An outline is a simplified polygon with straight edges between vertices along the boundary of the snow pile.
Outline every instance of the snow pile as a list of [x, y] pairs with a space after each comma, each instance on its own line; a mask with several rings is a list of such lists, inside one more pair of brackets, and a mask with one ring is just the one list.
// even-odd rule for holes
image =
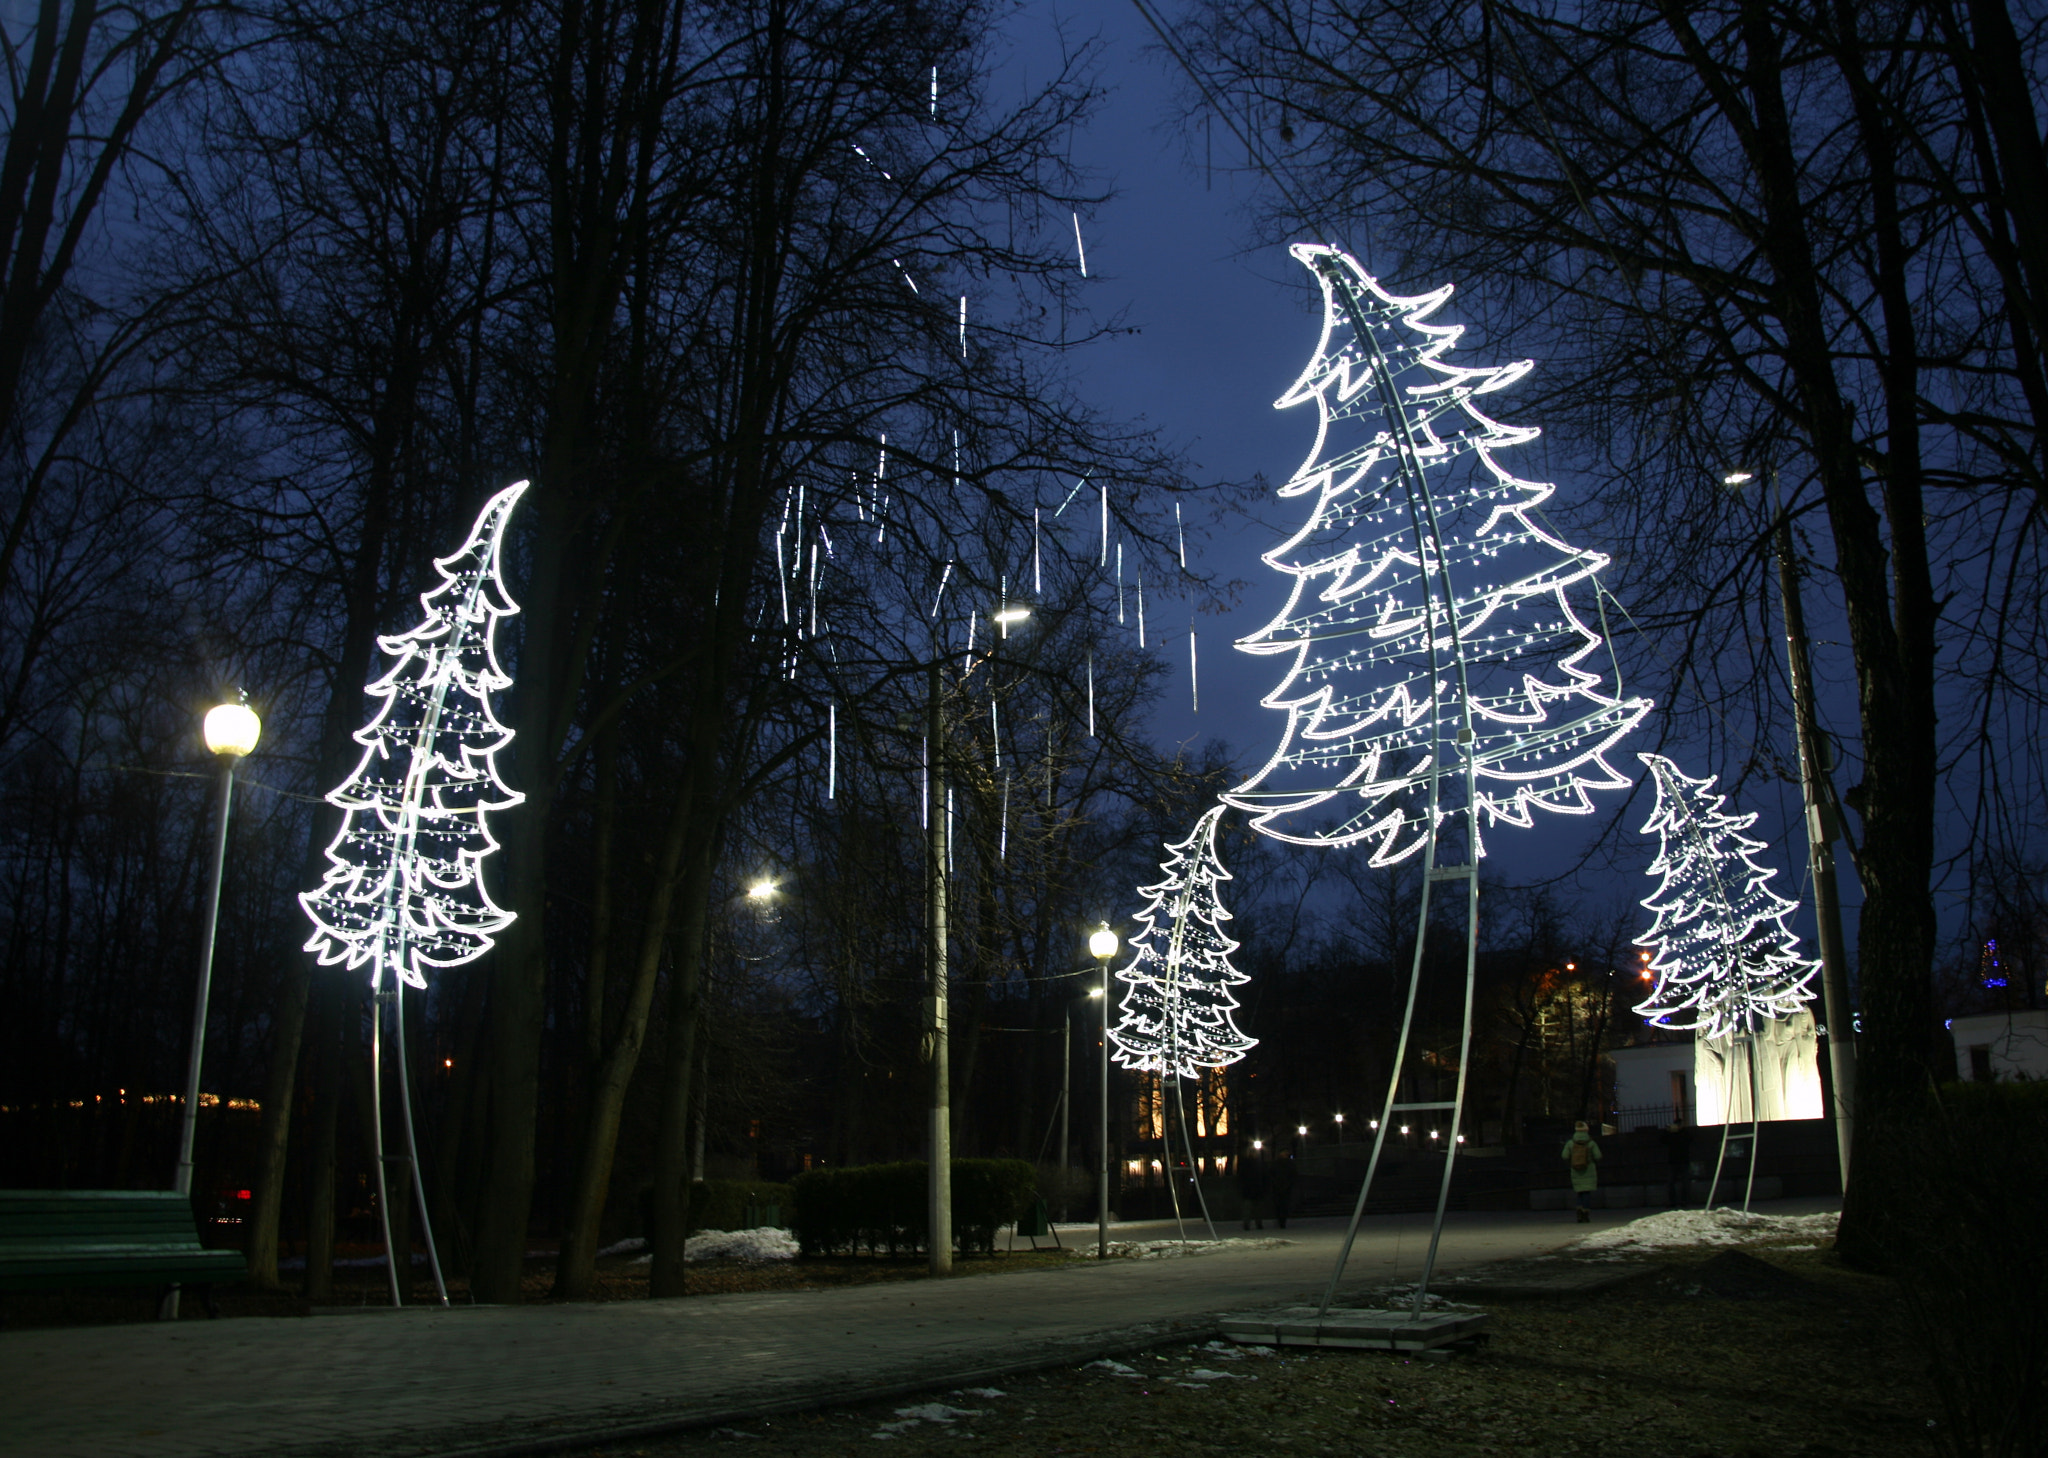
[[982, 1416], [981, 1411], [956, 1408], [940, 1403], [932, 1402], [896, 1410], [898, 1421], [882, 1424], [871, 1436], [877, 1439], [892, 1439], [923, 1422], [949, 1424], [962, 1417]]
[[1107, 1358], [1103, 1358], [1087, 1363], [1081, 1370], [1099, 1369], [1111, 1375], [1122, 1377], [1137, 1377], [1141, 1374], [1126, 1364]]
[[1225, 1372], [1213, 1369], [1197, 1367], [1176, 1375], [1186, 1381], [1206, 1383], [1211, 1381], [1227, 1379], [1234, 1380], [1250, 1380], [1243, 1374]]
[[1275, 1354], [1273, 1348], [1254, 1344], [1240, 1345], [1222, 1340], [1213, 1340], [1205, 1344], [1189, 1348], [1191, 1353], [1198, 1353], [1211, 1360], [1228, 1361], [1240, 1361], [1248, 1357], [1270, 1357]]
[[[789, 1230], [770, 1226], [740, 1231], [697, 1231], [686, 1238], [685, 1262], [728, 1260], [748, 1262], [792, 1260], [800, 1253], [800, 1247]], [[600, 1258], [646, 1250], [646, 1239], [633, 1236], [598, 1251]], [[651, 1253], [639, 1255], [632, 1264], [651, 1263]]]
[[1742, 1213], [1726, 1206], [1715, 1210], [1669, 1210], [1646, 1216], [1617, 1227], [1587, 1235], [1577, 1243], [1577, 1249], [1590, 1252], [1620, 1252], [1714, 1246], [1735, 1246], [1770, 1240], [1801, 1238], [1811, 1241], [1832, 1238], [1837, 1230], [1838, 1212], [1785, 1216]]
[[1113, 1257], [1138, 1260], [1162, 1259], [1210, 1255], [1232, 1250], [1277, 1248], [1295, 1244], [1290, 1240], [1279, 1238], [1191, 1240], [1166, 1239], [1149, 1241], [1114, 1241], [1107, 1243], [1108, 1254]]

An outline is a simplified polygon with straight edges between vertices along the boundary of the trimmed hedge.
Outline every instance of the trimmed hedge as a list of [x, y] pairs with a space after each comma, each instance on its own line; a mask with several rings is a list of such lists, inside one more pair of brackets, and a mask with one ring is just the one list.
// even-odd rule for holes
[[779, 1207], [778, 1223], [786, 1227], [791, 1220], [793, 1207], [792, 1187], [787, 1184], [759, 1181], [707, 1180], [694, 1182], [690, 1186], [686, 1229], [692, 1232], [703, 1230], [729, 1231], [750, 1228], [746, 1215], [750, 1208], [766, 1219], [767, 1207]]
[[[798, 1176], [791, 1185], [794, 1210], [792, 1228], [804, 1254], [916, 1252], [926, 1247], [927, 1164], [918, 1161], [858, 1167], [814, 1169]], [[952, 1210], [955, 1244], [963, 1251], [992, 1251], [996, 1231], [1022, 1214], [1036, 1193], [1036, 1172], [1026, 1160], [953, 1160], [952, 1165]]]

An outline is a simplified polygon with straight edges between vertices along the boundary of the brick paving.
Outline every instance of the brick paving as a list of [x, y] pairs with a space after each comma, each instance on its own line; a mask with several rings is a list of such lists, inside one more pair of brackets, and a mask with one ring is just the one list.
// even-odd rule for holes
[[[1098, 1355], [1205, 1328], [1215, 1312], [1312, 1299], [1328, 1276], [1343, 1222], [1317, 1218], [1284, 1232], [1296, 1244], [1169, 1260], [1077, 1262], [1070, 1268], [831, 1289], [612, 1303], [367, 1311], [292, 1319], [255, 1318], [0, 1332], [0, 1454], [105, 1458], [238, 1458], [299, 1453], [370, 1458], [519, 1453], [935, 1386], [967, 1384], [1009, 1371]], [[1587, 1232], [1548, 1213], [1455, 1213], [1445, 1237], [1440, 1270], [1541, 1254]], [[1428, 1233], [1426, 1216], [1369, 1219], [1347, 1272], [1347, 1286], [1414, 1278]], [[1116, 1233], [1156, 1239], [1158, 1226]]]

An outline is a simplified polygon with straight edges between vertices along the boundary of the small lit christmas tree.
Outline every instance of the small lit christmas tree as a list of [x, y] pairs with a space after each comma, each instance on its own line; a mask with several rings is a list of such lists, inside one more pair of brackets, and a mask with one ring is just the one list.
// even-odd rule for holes
[[411, 632], [378, 639], [392, 666], [365, 690], [378, 703], [371, 721], [353, 736], [365, 749], [355, 771], [325, 798], [344, 812], [342, 827], [326, 852], [330, 865], [321, 887], [299, 898], [315, 928], [306, 946], [324, 964], [369, 965], [372, 988], [382, 988], [387, 972], [409, 986], [426, 988], [428, 969], [458, 965], [484, 953], [515, 915], [494, 905], [480, 877], [480, 864], [496, 847], [485, 817], [524, 800], [501, 780], [494, 758], [513, 736], [495, 717], [490, 696], [512, 683], [496, 661], [495, 632], [500, 620], [517, 611], [502, 582], [500, 560], [505, 520], [528, 484], [520, 481], [488, 501], [459, 551], [435, 563], [443, 581], [420, 597], [426, 616]]
[[1647, 870], [1662, 879], [1657, 891], [1641, 903], [1656, 916], [1642, 943], [1653, 951], [1650, 969], [1656, 979], [1649, 997], [1634, 1009], [1658, 1027], [1702, 1030], [1709, 1040], [1751, 1029], [1753, 1019], [1777, 1020], [1791, 1015], [1814, 996], [1809, 986], [1818, 966], [1798, 956], [1795, 937], [1784, 921], [1796, 904], [1776, 894], [1767, 884], [1776, 873], [1753, 859], [1766, 845], [1743, 834], [1758, 817], [1728, 814], [1710, 776], [1693, 780], [1662, 755], [1638, 755], [1652, 773], [1658, 798], [1643, 833], [1657, 833], [1661, 847]]
[[1238, 1005], [1227, 989], [1250, 980], [1231, 965], [1228, 955], [1239, 946], [1221, 927], [1231, 916], [1221, 903], [1218, 886], [1231, 877], [1216, 855], [1215, 836], [1225, 805], [1207, 810], [1186, 841], [1168, 845], [1161, 883], [1139, 889], [1149, 902], [1138, 918], [1145, 928], [1132, 937], [1133, 960], [1115, 975], [1128, 986], [1117, 1023], [1109, 1032], [1118, 1064], [1140, 1071], [1197, 1080], [1200, 1069], [1222, 1067], [1240, 1058], [1257, 1042], [1237, 1029], [1231, 1016]]
[[[1649, 701], [1604, 693], [1594, 654], [1603, 640], [1581, 622], [1567, 592], [1607, 564], [1604, 555], [1563, 542], [1536, 515], [1554, 488], [1516, 477], [1500, 457], [1539, 432], [1500, 424], [1479, 410], [1480, 398], [1517, 382], [1531, 365], [1465, 368], [1445, 362], [1462, 329], [1428, 322], [1452, 289], [1411, 297], [1389, 294], [1346, 252], [1322, 245], [1295, 245], [1293, 255], [1315, 273], [1324, 293], [1323, 333], [1313, 361], [1276, 405], [1315, 404], [1320, 422], [1313, 450], [1278, 494], [1312, 501], [1303, 528], [1264, 560], [1294, 580], [1287, 604], [1267, 626], [1238, 643], [1248, 653], [1291, 656], [1287, 677], [1262, 702], [1288, 717], [1273, 759], [1225, 799], [1253, 813], [1258, 831], [1301, 844], [1369, 844], [1374, 865], [1395, 863], [1420, 850], [1430, 834], [1433, 782], [1455, 782], [1456, 804], [1439, 803], [1439, 816], [1469, 811], [1470, 852], [1476, 860], [1487, 823], [1532, 826], [1535, 811], [1590, 813], [1589, 791], [1627, 784], [1602, 758], [1651, 708]], [[1472, 804], [1463, 804], [1468, 766], [1473, 776]]]

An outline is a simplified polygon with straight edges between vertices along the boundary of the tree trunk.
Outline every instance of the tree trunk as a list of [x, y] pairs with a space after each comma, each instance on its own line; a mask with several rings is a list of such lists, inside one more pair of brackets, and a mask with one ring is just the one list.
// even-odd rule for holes
[[[594, 1079], [578, 1171], [562, 1238], [554, 1296], [566, 1300], [587, 1299], [595, 1284], [595, 1258], [627, 1090], [640, 1057], [677, 888], [678, 871], [691, 826], [691, 813], [696, 800], [694, 771], [683, 776], [659, 851], [629, 996], [619, 1020], [619, 1030]], [[710, 892], [708, 866], [699, 885], [696, 875], [687, 893], [702, 898]]]
[[313, 1135], [307, 1155], [307, 1223], [305, 1296], [313, 1304], [333, 1303], [333, 1267], [336, 1226], [338, 1124], [342, 1095], [342, 1026], [344, 995], [340, 982], [322, 980], [313, 1008]]
[[662, 1075], [654, 1175], [654, 1225], [649, 1235], [654, 1254], [649, 1295], [655, 1299], [685, 1295], [684, 1241], [687, 1235], [686, 1155], [691, 1083], [695, 1057], [709, 895], [718, 837], [706, 835], [690, 844], [684, 870], [685, 884], [679, 891], [681, 918], [675, 934], [665, 1064]]

